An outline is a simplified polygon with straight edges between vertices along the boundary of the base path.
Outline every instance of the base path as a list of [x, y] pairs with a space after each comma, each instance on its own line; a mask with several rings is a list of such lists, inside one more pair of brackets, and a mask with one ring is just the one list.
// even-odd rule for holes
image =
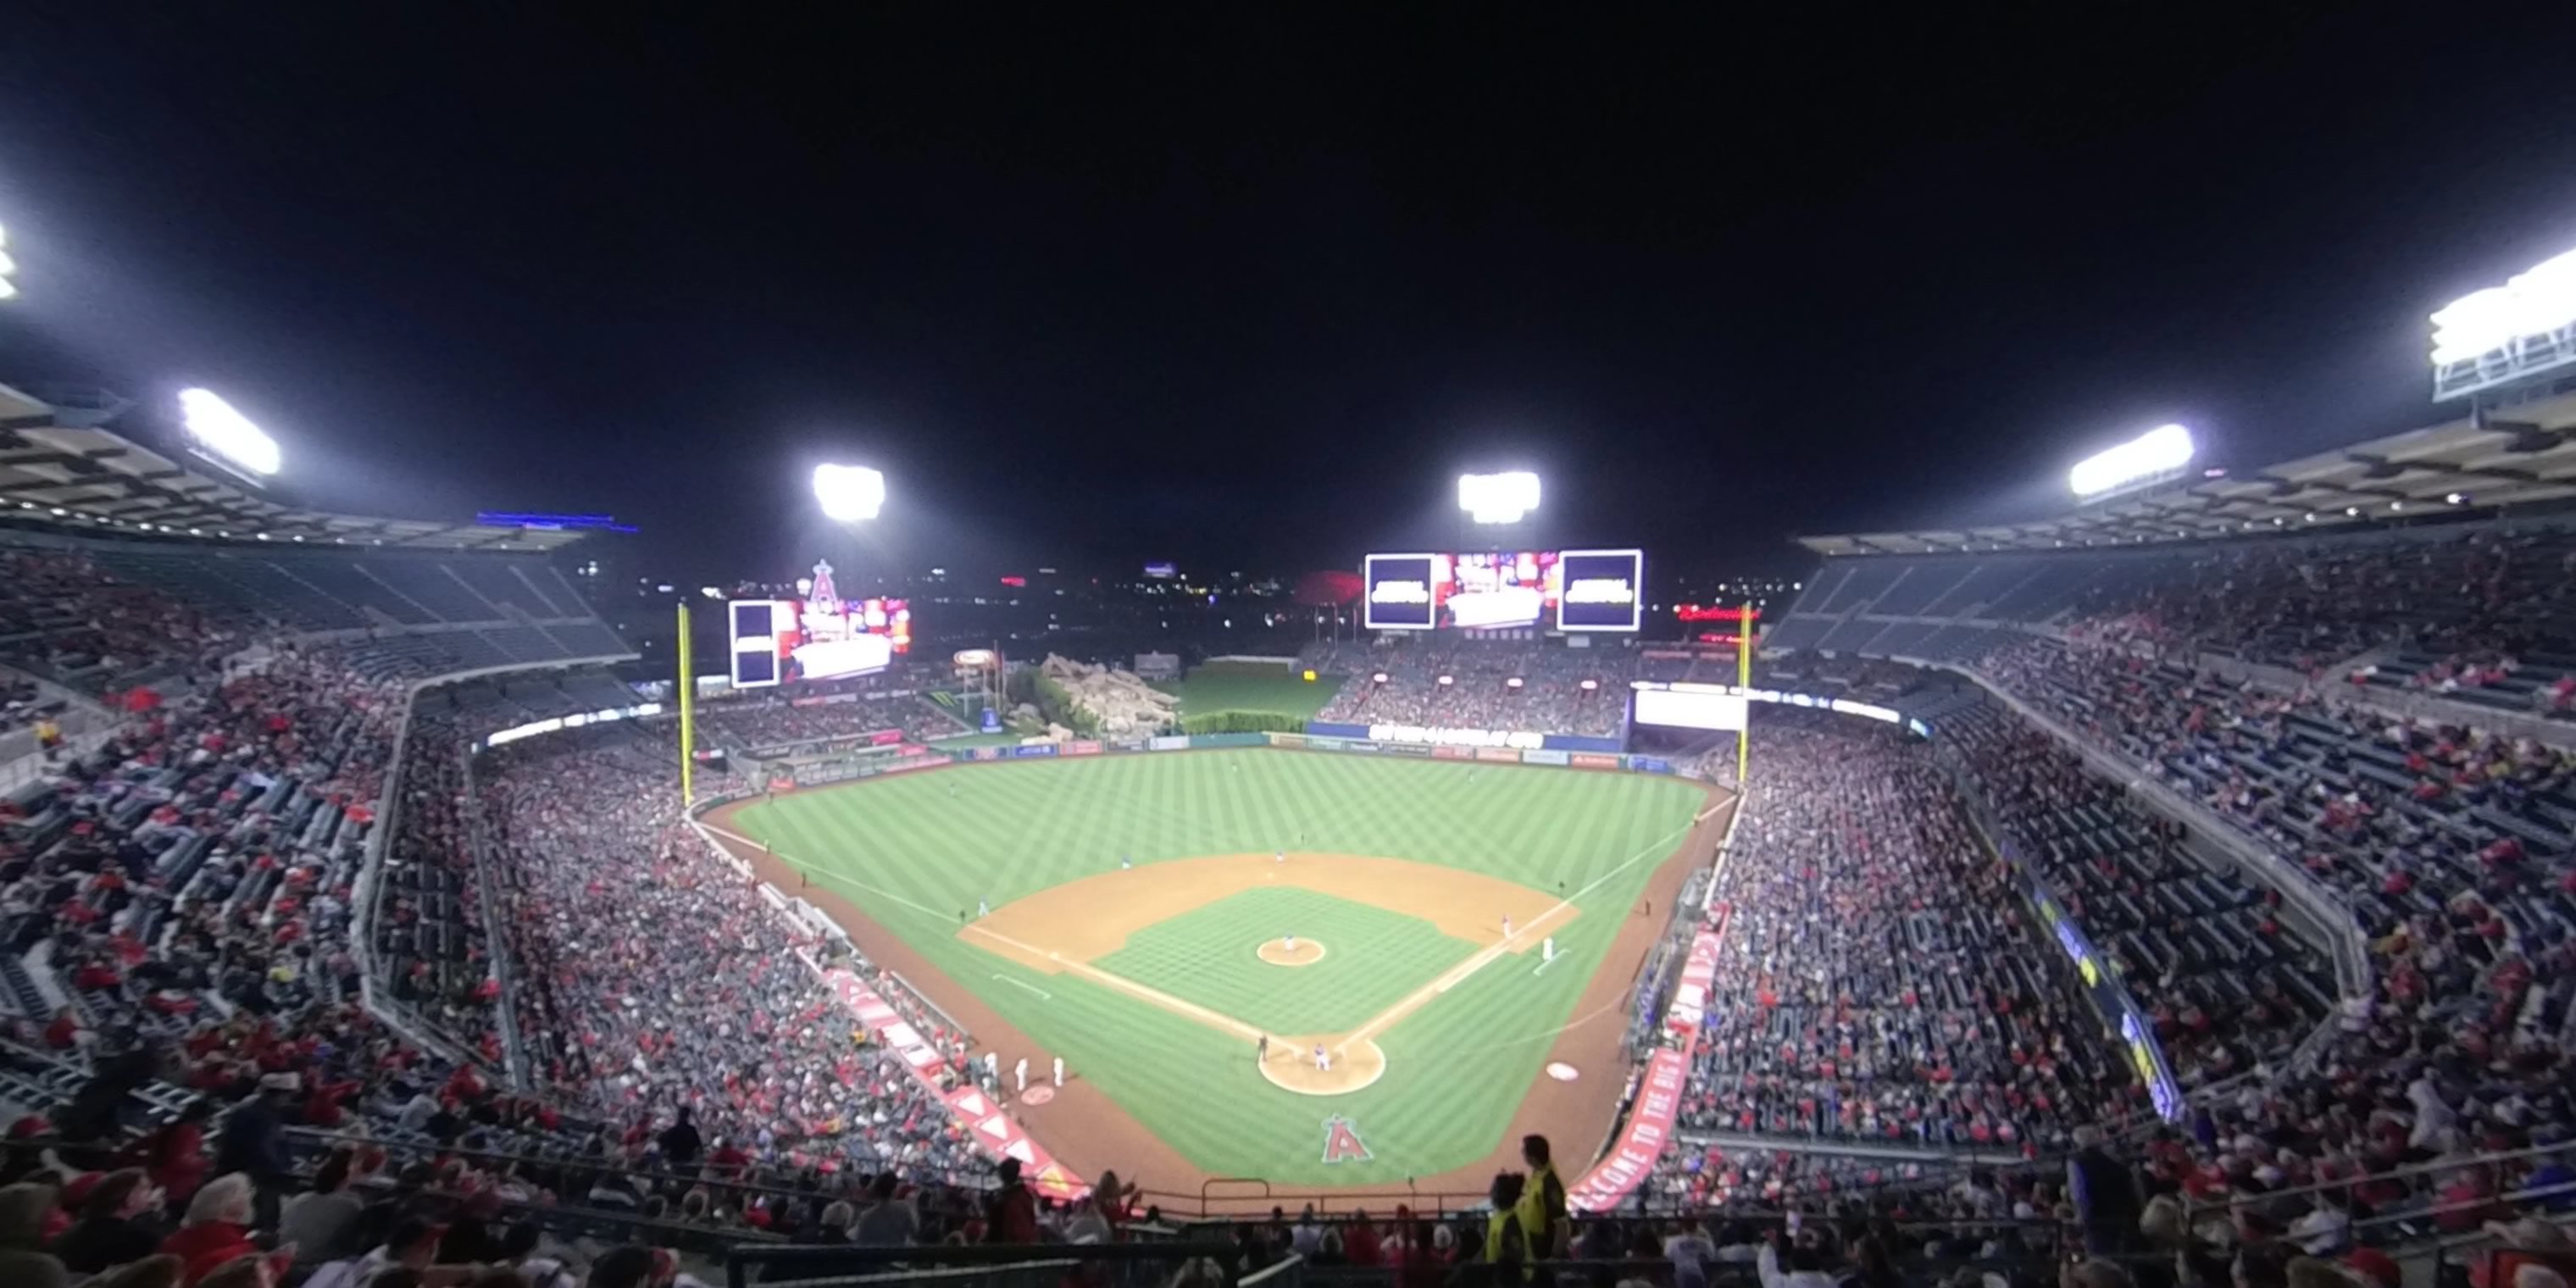
[[[1149, 1178], [1153, 1200], [1172, 1213], [1265, 1212], [1276, 1202], [1293, 1207], [1311, 1196], [1320, 1208], [1380, 1207], [1400, 1197], [1427, 1211], [1439, 1194], [1457, 1211], [1479, 1202], [1495, 1170], [1519, 1170], [1517, 1143], [1522, 1134], [1546, 1134], [1556, 1143], [1561, 1170], [1572, 1176], [1609, 1140], [1630, 1070], [1620, 1050], [1633, 984], [1690, 870], [1709, 864], [1735, 808], [1732, 792], [1709, 786], [1710, 804], [1692, 830], [1654, 871], [1642, 895], [1652, 911], [1626, 910], [1619, 933], [1563, 1025], [1541, 1033], [1496, 1036], [1499, 1044], [1545, 1043], [1546, 1062], [1573, 1066], [1582, 1076], [1567, 1082], [1537, 1071], [1489, 1158], [1406, 1184], [1357, 1185], [1325, 1191], [1266, 1187], [1261, 1197], [1207, 1198], [1205, 1187], [1217, 1182], [1085, 1079], [1072, 1079], [1047, 1103], [1018, 1105], [1015, 1116], [1058, 1158], [1083, 1176], [1114, 1168], [1123, 1176]], [[963, 983], [940, 970], [827, 882], [804, 883], [796, 867], [741, 839], [733, 815], [756, 800], [719, 807], [705, 817], [726, 849], [752, 866], [760, 879], [808, 900], [843, 927], [869, 959], [917, 987], [973, 1035], [976, 1053], [1041, 1051], [1044, 1046], [1004, 1019]], [[1298, 1048], [1274, 1037], [1272, 1071], [1283, 1087], [1293, 1058], [1312, 1070], [1313, 1035]], [[1461, 937], [1501, 949], [1499, 916], [1479, 908], [1456, 914], [1476, 921]], [[1535, 953], [1547, 930], [1531, 923], [1553, 897], [1515, 918], [1514, 950]], [[1561, 773], [1567, 770], [1529, 767], [1514, 772]], [[1335, 1059], [1337, 1073], [1358, 1046]], [[1284, 869], [1266, 854], [1252, 857]], [[1514, 891], [1526, 888], [1486, 877]]]

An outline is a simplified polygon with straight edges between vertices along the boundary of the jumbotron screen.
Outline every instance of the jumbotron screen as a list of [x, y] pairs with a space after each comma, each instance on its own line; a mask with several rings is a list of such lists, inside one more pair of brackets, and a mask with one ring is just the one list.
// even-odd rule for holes
[[842, 599], [835, 592], [828, 563], [819, 565], [802, 599], [729, 601], [727, 606], [733, 681], [736, 688], [769, 686], [796, 680], [824, 680], [883, 671], [895, 657], [910, 652], [911, 618], [907, 600], [886, 598]]
[[1496, 629], [1548, 626], [1567, 631], [1636, 631], [1641, 623], [1642, 559], [1636, 550], [1374, 553], [1364, 558], [1364, 625], [1371, 630]]

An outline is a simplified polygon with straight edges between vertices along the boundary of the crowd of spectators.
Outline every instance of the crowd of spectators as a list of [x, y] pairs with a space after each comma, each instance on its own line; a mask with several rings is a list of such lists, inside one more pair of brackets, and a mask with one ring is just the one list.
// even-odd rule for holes
[[[479, 787], [490, 809], [492, 851], [517, 977], [518, 1018], [545, 1081], [606, 1118], [639, 1123], [689, 1110], [717, 1148], [752, 1166], [791, 1172], [902, 1167], [915, 1176], [974, 1171], [973, 1151], [940, 1102], [891, 1051], [871, 1042], [814, 968], [824, 946], [810, 933], [800, 934], [684, 822], [677, 807], [670, 753], [626, 728], [609, 726], [515, 744], [486, 759]], [[964, 1037], [918, 1011], [925, 1039], [949, 1058], [944, 1076], [965, 1077]]]
[[891, 729], [912, 743], [971, 732], [959, 720], [926, 698], [914, 696], [821, 703], [816, 695], [800, 695], [796, 698], [738, 698], [704, 704], [697, 712], [698, 737], [702, 743], [743, 750], [813, 743], [828, 744]]
[[2551, 524], [2434, 529], [2314, 540], [2217, 544], [2160, 558], [2135, 560], [2132, 573], [2099, 577], [2074, 603], [2079, 619], [2124, 619], [2166, 641], [2186, 641], [2272, 664], [2313, 667], [2391, 645], [2454, 659], [2454, 667], [2489, 667], [2537, 649], [2565, 649], [2576, 636], [2576, 528]]
[[2075, 1125], [2131, 1112], [2139, 1092], [2100, 1023], [2076, 994], [2065, 957], [2018, 916], [1995, 914], [2022, 902], [2007, 870], [1982, 846], [1956, 793], [1925, 747], [1876, 729], [1830, 730], [1782, 725], [1764, 729], [1748, 801], [1716, 892], [1728, 915], [1716, 1003], [1682, 1112], [1684, 1125], [1773, 1136], [2038, 1153], [2063, 1150]]
[[2188, 1090], [2241, 1074], [2289, 1054], [2333, 1009], [2335, 981], [2321, 951], [2286, 930], [2278, 891], [2249, 882], [2224, 860], [2203, 861], [2190, 854], [2184, 827], [2144, 809], [2047, 734], [1990, 705], [1970, 709], [1945, 721], [1945, 738], [1971, 765], [2008, 843], [2035, 868], [2133, 998], [2146, 1010], [2179, 1083]]
[[0, 641], [0, 662], [92, 694], [120, 692], [144, 683], [193, 683], [219, 675], [223, 656], [240, 648], [247, 638], [246, 623], [219, 620], [195, 605], [107, 574], [78, 552], [46, 547], [0, 545]]
[[1625, 717], [1628, 685], [1636, 673], [1637, 658], [1631, 650], [1609, 647], [1570, 649], [1557, 642], [1425, 638], [1392, 645], [1336, 644], [1308, 652], [1307, 665], [1345, 677], [1342, 686], [1318, 713], [1319, 720], [1358, 723], [1391, 723], [1433, 727], [1517, 730], [1602, 737], [1618, 735]]

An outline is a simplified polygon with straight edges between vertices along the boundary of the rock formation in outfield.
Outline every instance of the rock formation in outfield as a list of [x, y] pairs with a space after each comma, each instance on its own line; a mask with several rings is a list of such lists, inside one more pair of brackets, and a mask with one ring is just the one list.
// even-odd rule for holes
[[1039, 666], [1041, 675], [1061, 686], [1074, 705], [1097, 720], [1101, 734], [1109, 736], [1130, 736], [1162, 731], [1173, 722], [1179, 698], [1153, 688], [1131, 672], [1102, 665], [1084, 664], [1050, 653]]

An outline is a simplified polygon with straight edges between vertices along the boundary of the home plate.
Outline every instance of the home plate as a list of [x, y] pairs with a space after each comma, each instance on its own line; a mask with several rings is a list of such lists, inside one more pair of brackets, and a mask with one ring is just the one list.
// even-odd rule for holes
[[1037, 1106], [1049, 1103], [1055, 1096], [1054, 1088], [1046, 1086], [1031, 1087], [1020, 1098], [1021, 1103], [1030, 1106]]

